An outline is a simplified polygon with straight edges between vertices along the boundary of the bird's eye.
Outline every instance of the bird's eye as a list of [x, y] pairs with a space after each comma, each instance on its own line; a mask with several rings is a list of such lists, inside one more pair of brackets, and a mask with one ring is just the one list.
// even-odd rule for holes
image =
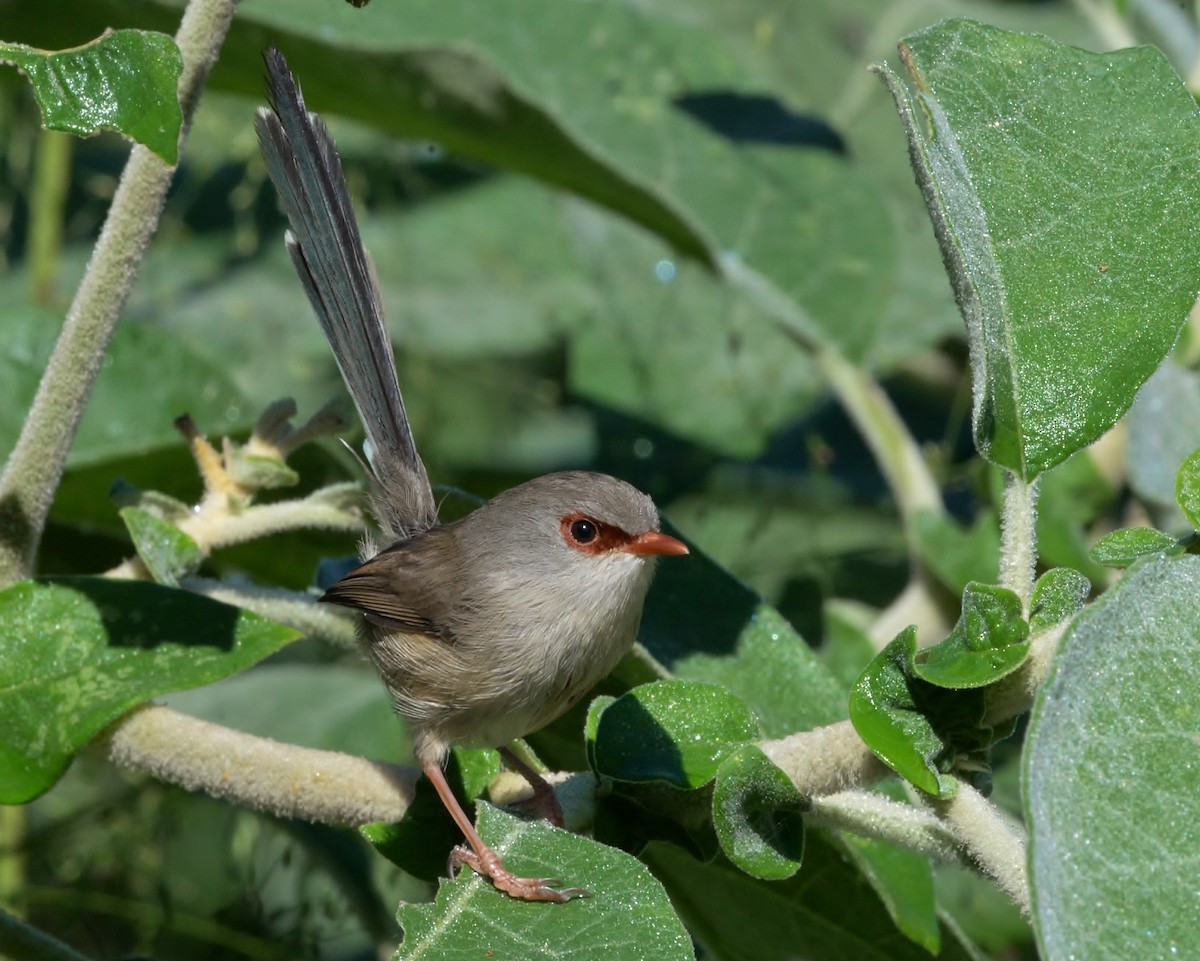
[[586, 519], [577, 519], [570, 523], [569, 528], [569, 533], [572, 539], [577, 543], [583, 545], [589, 544], [595, 540], [599, 533], [595, 523]]

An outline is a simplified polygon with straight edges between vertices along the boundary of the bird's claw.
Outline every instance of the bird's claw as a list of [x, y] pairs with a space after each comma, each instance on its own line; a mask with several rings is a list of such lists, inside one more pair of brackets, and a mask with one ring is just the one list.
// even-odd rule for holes
[[491, 880], [493, 886], [512, 897], [520, 900], [565, 903], [576, 897], [592, 897], [591, 892], [581, 888], [562, 888], [560, 878], [524, 878], [516, 876], [505, 868], [499, 856], [488, 848], [483, 856], [466, 846], [458, 846], [453, 849], [450, 856], [450, 864], [453, 869], [465, 864], [477, 873]]

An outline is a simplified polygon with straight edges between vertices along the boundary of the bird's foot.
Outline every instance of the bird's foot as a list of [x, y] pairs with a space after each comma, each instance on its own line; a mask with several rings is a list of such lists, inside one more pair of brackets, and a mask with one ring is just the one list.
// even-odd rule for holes
[[516, 876], [505, 868], [500, 856], [486, 846], [481, 854], [466, 846], [458, 846], [453, 849], [450, 856], [450, 863], [453, 870], [464, 863], [477, 873], [490, 879], [496, 888], [514, 898], [520, 900], [565, 903], [576, 897], [591, 897], [591, 892], [581, 888], [562, 888], [560, 879], [553, 878], [524, 878]]

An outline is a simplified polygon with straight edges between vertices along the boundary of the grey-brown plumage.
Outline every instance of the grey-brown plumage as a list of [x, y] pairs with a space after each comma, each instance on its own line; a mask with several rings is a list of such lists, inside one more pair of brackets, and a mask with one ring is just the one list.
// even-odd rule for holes
[[[372, 505], [387, 546], [332, 586], [321, 599], [362, 611], [360, 638], [414, 737], [414, 752], [472, 847], [455, 849], [456, 863], [467, 863], [509, 894], [526, 899], [563, 901], [582, 891], [556, 889], [544, 879], [515, 878], [482, 841], [450, 791], [440, 767], [455, 744], [502, 746], [549, 723], [586, 693], [632, 645], [656, 554], [687, 554], [684, 544], [659, 532], [659, 518], [651, 499], [625, 482], [603, 474], [575, 471], [546, 475], [504, 492], [465, 518], [440, 526], [434, 499], [407, 420], [373, 271], [362, 245], [335, 145], [323, 124], [309, 113], [280, 53], [266, 53], [272, 111], [259, 110], [256, 125], [269, 172], [291, 224], [287, 243], [295, 268], [327, 336], [365, 428]], [[558, 809], [546, 784], [526, 770], [536, 788]]]

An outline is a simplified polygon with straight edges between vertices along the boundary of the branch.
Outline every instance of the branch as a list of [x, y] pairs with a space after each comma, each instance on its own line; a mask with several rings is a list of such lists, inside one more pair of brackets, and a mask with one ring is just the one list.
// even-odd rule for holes
[[1031, 899], [1027, 876], [1024, 840], [1017, 829], [1001, 811], [967, 783], [960, 781], [954, 795], [949, 799], [929, 801], [930, 806], [948, 826], [972, 860], [1008, 894], [1027, 918], [1031, 917]]
[[161, 780], [278, 816], [343, 826], [400, 821], [412, 800], [419, 771], [333, 752], [304, 748], [232, 730], [159, 705], [147, 705], [124, 716], [98, 739], [111, 761], [127, 768], [144, 771]]
[[872, 783], [892, 773], [868, 748], [848, 720], [827, 726], [793, 734], [781, 739], [762, 742], [758, 745], [771, 761], [789, 776], [802, 795], [811, 796], [827, 795]]
[[1037, 479], [1026, 482], [1009, 470], [1005, 472], [1006, 479], [1001, 524], [1001, 549], [999, 579], [1000, 585], [1015, 592], [1021, 600], [1024, 613], [1028, 616], [1033, 592], [1036, 557], [1036, 517]]
[[847, 831], [857, 835], [887, 841], [945, 863], [964, 864], [964, 855], [956, 837], [941, 820], [929, 811], [869, 791], [851, 790], [811, 799], [812, 811], [804, 816], [813, 824]]

